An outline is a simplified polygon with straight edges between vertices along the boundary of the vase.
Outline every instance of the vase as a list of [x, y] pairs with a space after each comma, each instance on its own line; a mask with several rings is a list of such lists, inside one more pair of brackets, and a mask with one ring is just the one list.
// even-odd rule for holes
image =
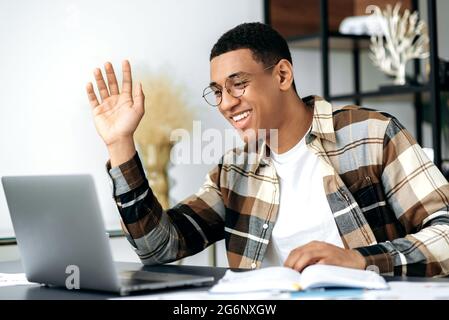
[[166, 144], [150, 144], [144, 147], [143, 162], [147, 175], [148, 181], [153, 193], [156, 197], [164, 210], [169, 208], [169, 197], [168, 178], [167, 167], [170, 157], [170, 152], [173, 144], [168, 143]]

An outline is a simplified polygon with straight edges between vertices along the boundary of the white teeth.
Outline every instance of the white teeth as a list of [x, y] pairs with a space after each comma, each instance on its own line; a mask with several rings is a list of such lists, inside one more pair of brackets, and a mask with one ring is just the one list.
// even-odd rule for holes
[[248, 111], [246, 111], [236, 116], [232, 117], [233, 120], [237, 122], [249, 116], [250, 112]]

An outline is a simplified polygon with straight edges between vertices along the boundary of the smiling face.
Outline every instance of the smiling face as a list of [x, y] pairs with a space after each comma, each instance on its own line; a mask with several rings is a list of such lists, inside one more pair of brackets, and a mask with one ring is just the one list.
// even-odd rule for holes
[[[281, 102], [281, 91], [279, 87], [279, 80], [276, 76], [276, 71], [277, 65], [264, 71], [265, 67], [262, 63], [254, 60], [251, 50], [247, 49], [237, 49], [239, 50], [230, 51], [215, 57], [210, 62], [210, 72], [211, 82], [218, 88], [222, 89], [222, 100], [218, 107], [223, 116], [230, 122], [232, 126], [238, 130], [244, 141], [248, 141], [258, 129], [276, 129], [280, 127], [282, 113], [279, 110]], [[227, 79], [235, 77], [236, 74], [247, 74], [250, 76], [242, 78], [245, 80], [245, 87], [244, 94], [237, 98], [229, 94], [225, 88], [225, 84]]]

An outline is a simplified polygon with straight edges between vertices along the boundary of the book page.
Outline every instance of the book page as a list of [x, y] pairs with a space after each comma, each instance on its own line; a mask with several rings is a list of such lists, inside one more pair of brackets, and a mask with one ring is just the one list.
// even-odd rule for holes
[[249, 271], [236, 272], [228, 270], [218, 284], [211, 288], [210, 293], [250, 292], [259, 291], [297, 291], [300, 287], [299, 283], [301, 277], [300, 273], [292, 269], [284, 267], [270, 267]]
[[312, 265], [303, 270], [302, 274], [290, 268], [284, 267], [269, 267], [251, 271], [247, 271], [237, 272], [229, 270], [225, 273], [224, 277], [214, 286], [210, 290], [211, 293], [235, 293], [265, 291], [296, 291], [316, 288], [335, 287], [361, 288], [372, 289], [385, 289], [389, 287], [384, 279], [376, 273], [372, 271], [362, 270], [326, 265]]
[[355, 288], [378, 289], [385, 289], [389, 287], [383, 277], [372, 271], [326, 265], [315, 264], [317, 265], [312, 265], [304, 269], [302, 273], [301, 284], [303, 289], [326, 287], [348, 287]]

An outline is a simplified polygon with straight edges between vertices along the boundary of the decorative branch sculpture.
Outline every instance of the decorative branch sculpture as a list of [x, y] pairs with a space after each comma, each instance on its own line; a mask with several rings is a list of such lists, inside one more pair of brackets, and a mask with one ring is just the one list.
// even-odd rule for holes
[[373, 63], [377, 67], [389, 76], [395, 77], [395, 85], [403, 85], [406, 83], [405, 74], [405, 68], [408, 61], [415, 58], [424, 59], [429, 57], [428, 47], [429, 39], [427, 33], [427, 27], [424, 21], [418, 19], [418, 12], [416, 11], [411, 14], [407, 8], [402, 16], [399, 12], [401, 4], [397, 3], [393, 8], [389, 4], [383, 12], [378, 6], [372, 5], [368, 6], [366, 11], [376, 16], [384, 34], [375, 35], [371, 36], [370, 52], [369, 56]]

